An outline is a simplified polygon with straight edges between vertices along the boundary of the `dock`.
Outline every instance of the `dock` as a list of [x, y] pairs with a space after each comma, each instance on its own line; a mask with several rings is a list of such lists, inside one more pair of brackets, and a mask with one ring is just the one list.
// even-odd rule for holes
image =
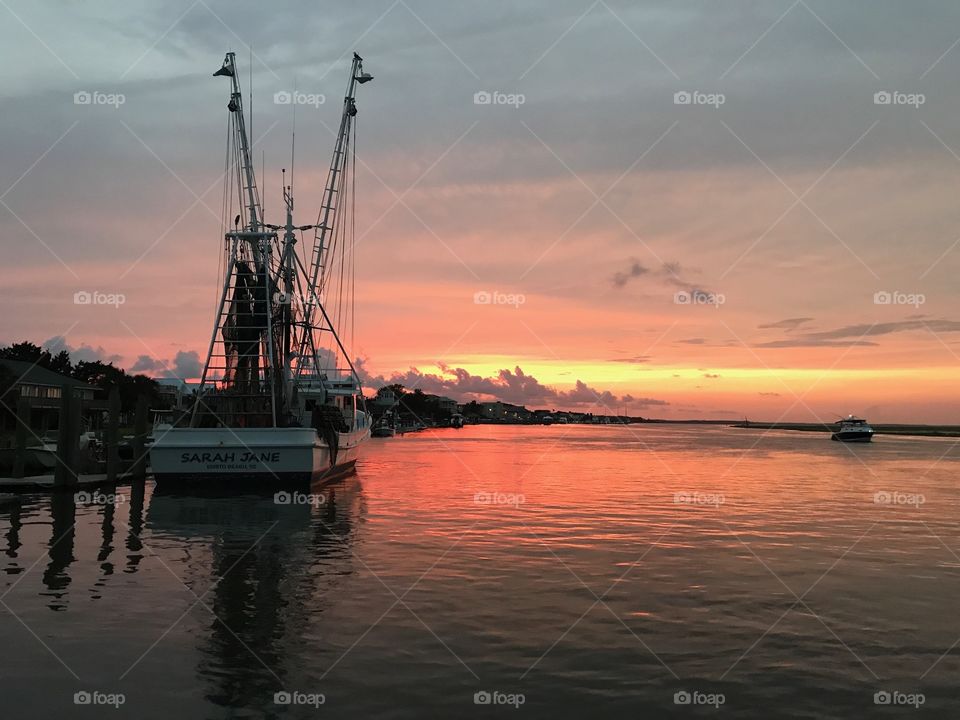
[[59, 490], [72, 491], [127, 484], [134, 479], [143, 479], [143, 475], [131, 473], [120, 473], [116, 479], [111, 480], [106, 473], [79, 474], [69, 486], [58, 486], [54, 474], [40, 475], [18, 478], [0, 477], [0, 503], [4, 494], [19, 492]]
[[39, 449], [27, 445], [28, 434], [40, 440], [29, 424], [29, 409], [23, 398], [18, 398], [16, 418], [17, 422], [14, 448], [3, 448], [8, 457], [4, 469], [4, 477], [0, 477], [0, 492], [70, 492], [128, 483], [132, 480], [147, 477], [147, 398], [142, 395], [137, 398], [132, 458], [121, 462], [120, 453], [121, 439], [119, 429], [121, 404], [118, 386], [110, 389], [108, 401], [108, 417], [103, 438], [104, 460], [91, 461], [82, 457], [79, 447], [80, 425], [80, 401], [69, 384], [62, 387], [56, 448], [52, 450], [42, 446], [38, 451], [53, 458], [40, 463], [46, 467], [33, 467], [34, 474], [29, 474], [28, 458]]

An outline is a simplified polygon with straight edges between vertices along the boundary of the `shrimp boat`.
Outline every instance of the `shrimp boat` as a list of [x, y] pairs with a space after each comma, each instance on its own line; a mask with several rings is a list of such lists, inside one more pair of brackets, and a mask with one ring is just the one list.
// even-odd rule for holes
[[[348, 330], [352, 334], [354, 286], [353, 223], [354, 192], [355, 151], [353, 147], [356, 87], [371, 80], [360, 56], [354, 53], [338, 132], [317, 221], [312, 225], [295, 225], [293, 172], [283, 172], [284, 225], [266, 224], [251, 157], [235, 54], [230, 52], [215, 75], [230, 79], [228, 158], [224, 204], [223, 279], [215, 322], [199, 387], [191, 411], [180, 424], [157, 435], [149, 453], [157, 485], [179, 483], [254, 483], [257, 487], [298, 486], [351, 473], [370, 430], [360, 379], [340, 337]], [[296, 247], [306, 231], [313, 234], [310, 257], [301, 259]]]

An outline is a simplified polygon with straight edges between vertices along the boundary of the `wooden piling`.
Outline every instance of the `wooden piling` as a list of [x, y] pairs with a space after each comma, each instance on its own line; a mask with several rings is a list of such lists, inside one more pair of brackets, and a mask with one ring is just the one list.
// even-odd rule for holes
[[66, 384], [61, 387], [61, 401], [59, 421], [57, 450], [56, 454], [57, 460], [54, 476], [54, 486], [58, 488], [70, 487], [76, 484], [76, 462], [79, 431], [79, 419], [80, 405], [79, 400], [75, 397], [71, 386]]
[[140, 478], [145, 477], [146, 471], [146, 448], [147, 428], [148, 398], [141, 394], [137, 399], [134, 428], [134, 462], [130, 470], [131, 474], [135, 477]]
[[108, 422], [106, 436], [106, 463], [107, 483], [117, 482], [119, 467], [119, 451], [120, 435], [119, 431], [121, 406], [119, 386], [115, 386], [110, 389], [108, 397]]
[[30, 407], [26, 398], [19, 397], [17, 403], [17, 421], [15, 431], [15, 452], [13, 470], [13, 478], [23, 478], [25, 474], [26, 459], [27, 451], [27, 437], [30, 421]]

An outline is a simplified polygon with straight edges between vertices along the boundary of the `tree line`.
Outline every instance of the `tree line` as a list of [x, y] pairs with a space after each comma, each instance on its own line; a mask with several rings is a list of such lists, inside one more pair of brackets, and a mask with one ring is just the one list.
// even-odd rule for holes
[[[106, 394], [114, 387], [119, 387], [121, 408], [124, 412], [135, 410], [138, 396], [145, 395], [149, 400], [151, 406], [156, 406], [159, 400], [159, 384], [155, 379], [139, 374], [128, 374], [124, 369], [114, 366], [112, 362], [105, 363], [99, 360], [74, 362], [66, 349], [54, 353], [30, 342], [24, 341], [0, 348], [0, 359], [23, 361], [69, 377], [81, 382], [98, 387]], [[12, 406], [8, 395], [19, 378], [18, 374], [0, 363], [0, 396], [7, 407]]]

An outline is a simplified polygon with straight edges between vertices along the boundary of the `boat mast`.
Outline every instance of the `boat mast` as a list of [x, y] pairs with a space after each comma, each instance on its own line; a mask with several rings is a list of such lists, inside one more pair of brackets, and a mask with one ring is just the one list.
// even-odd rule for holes
[[246, 195], [246, 208], [249, 214], [248, 229], [255, 232], [259, 229], [261, 222], [260, 202], [256, 186], [254, 170], [250, 155], [249, 141], [246, 129], [239, 79], [237, 75], [234, 52], [227, 52], [222, 68], [216, 72], [213, 76], [227, 76], [231, 77], [232, 92], [228, 108], [233, 114], [236, 125], [236, 139], [238, 143], [238, 152], [243, 183], [243, 191]]
[[[353, 56], [350, 77], [345, 95], [340, 125], [329, 169], [321, 207], [316, 226], [309, 277], [309, 289], [312, 295], [306, 307], [306, 325], [310, 326], [316, 308], [319, 304], [318, 292], [325, 266], [326, 254], [336, 221], [341, 184], [347, 161], [347, 150], [353, 127], [353, 120], [357, 113], [355, 102], [356, 85], [371, 81], [373, 76], [363, 71], [363, 59], [355, 52]], [[302, 338], [300, 350], [300, 363], [307, 350], [307, 341], [313, 344], [312, 333], [308, 333]], [[316, 348], [310, 347], [314, 373], [319, 370]], [[336, 336], [332, 324], [329, 329]], [[353, 371], [348, 355], [346, 359]]]
[[353, 119], [357, 113], [355, 102], [356, 85], [368, 82], [374, 78], [362, 70], [362, 59], [358, 54], [354, 53], [350, 78], [345, 97], [340, 126], [329, 170], [321, 208], [318, 219], [311, 265], [311, 286], [316, 287], [323, 270], [328, 237], [332, 233], [338, 207], [339, 183], [347, 162], [346, 149], [352, 131]]
[[[273, 251], [277, 236], [262, 223], [262, 211], [252, 161], [234, 52], [228, 52], [216, 76], [228, 76], [231, 80], [230, 110], [233, 149], [237, 165], [237, 187], [241, 204], [248, 217], [244, 228], [240, 226], [241, 214], [236, 217], [233, 230], [225, 234], [229, 252], [216, 321], [191, 422], [197, 425], [201, 407], [213, 412], [215, 421], [230, 426], [259, 425], [267, 421], [275, 428], [278, 424], [278, 383], [273, 322]], [[207, 379], [212, 376], [219, 385], [218, 408], [211, 408], [202, 398]], [[262, 403], [268, 389], [269, 393], [269, 411]], [[223, 373], [216, 379], [216, 371]]]

